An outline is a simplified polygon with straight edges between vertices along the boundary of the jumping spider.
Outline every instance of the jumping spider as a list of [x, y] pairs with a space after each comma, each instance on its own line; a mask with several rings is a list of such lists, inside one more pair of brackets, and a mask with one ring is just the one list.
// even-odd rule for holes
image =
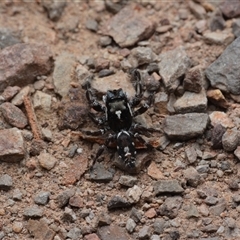
[[[104, 113], [104, 115], [100, 117], [90, 111], [88, 116], [98, 125], [103, 127], [99, 130], [95, 131], [84, 131], [85, 134], [93, 136], [99, 136], [109, 131], [111, 132], [105, 141], [105, 145], [101, 145], [93, 161], [95, 162], [103, 152], [105, 146], [108, 146], [111, 142], [116, 142], [118, 154], [119, 157], [124, 163], [127, 168], [135, 168], [136, 154], [137, 154], [134, 142], [136, 140], [146, 145], [147, 145], [144, 139], [140, 136], [138, 132], [150, 132], [154, 130], [133, 122], [133, 118], [147, 111], [150, 106], [153, 104], [154, 92], [150, 93], [145, 102], [141, 104], [143, 97], [143, 89], [141, 81], [141, 75], [138, 70], [134, 69], [131, 73], [132, 78], [135, 80], [135, 95], [132, 99], [128, 99], [127, 95], [122, 89], [108, 90], [106, 94], [103, 97], [103, 101], [105, 105], [99, 103], [91, 88], [90, 80], [86, 82], [86, 97], [91, 108], [98, 112]], [[134, 110], [137, 106], [139, 109]]]

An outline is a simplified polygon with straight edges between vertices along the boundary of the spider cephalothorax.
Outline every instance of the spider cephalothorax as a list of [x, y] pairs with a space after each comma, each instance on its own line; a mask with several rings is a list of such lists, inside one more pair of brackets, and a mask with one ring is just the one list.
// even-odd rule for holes
[[129, 130], [132, 124], [132, 112], [128, 102], [127, 96], [126, 95], [121, 88], [117, 90], [108, 90], [106, 95], [105, 95], [103, 100], [104, 100], [106, 107], [106, 118], [110, 129], [117, 133], [122, 130]]
[[135, 88], [136, 94], [132, 99], [128, 99], [127, 95], [122, 89], [108, 90], [107, 93], [103, 97], [103, 101], [105, 105], [100, 104], [95, 97], [91, 88], [90, 82], [87, 82], [86, 86], [86, 96], [92, 109], [96, 111], [105, 113], [102, 117], [97, 117], [94, 113], [90, 112], [89, 116], [91, 117], [93, 121], [102, 127], [102, 129], [95, 131], [87, 131], [84, 133], [96, 136], [104, 133], [107, 131], [113, 131], [109, 135], [105, 142], [105, 144], [100, 147], [94, 160], [95, 162], [100, 155], [101, 155], [104, 149], [104, 146], [108, 146], [110, 142], [116, 141], [119, 158], [124, 162], [126, 167], [133, 168], [135, 167], [136, 155], [136, 151], [134, 141], [136, 139], [141, 142], [145, 142], [141, 136], [139, 135], [137, 131], [150, 130], [138, 124], [133, 124], [133, 119], [134, 117], [143, 113], [147, 110], [152, 103], [153, 99], [153, 93], [150, 93], [145, 103], [146, 104], [141, 105], [138, 109], [134, 111], [134, 108], [138, 106], [141, 101], [143, 96], [141, 78], [140, 72], [137, 70], [132, 71], [132, 75], [135, 81]]

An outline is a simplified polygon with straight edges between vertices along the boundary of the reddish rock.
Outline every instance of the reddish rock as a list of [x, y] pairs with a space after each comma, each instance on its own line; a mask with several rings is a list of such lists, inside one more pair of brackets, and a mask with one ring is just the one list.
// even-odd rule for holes
[[12, 129], [8, 129], [0, 130], [0, 161], [13, 162], [18, 162], [22, 160], [24, 158], [25, 154], [24, 141], [22, 136], [21, 131], [16, 128], [10, 128]]
[[157, 214], [154, 208], [150, 208], [149, 210], [145, 212], [145, 216], [150, 219], [155, 217]]
[[83, 198], [80, 196], [72, 196], [69, 200], [69, 204], [73, 207], [81, 208], [84, 207]]
[[33, 235], [35, 239], [44, 240], [52, 240], [54, 238], [55, 234], [55, 232], [51, 229], [50, 229], [45, 221], [41, 219], [40, 221], [36, 220], [34, 220], [30, 219], [28, 222], [26, 227], [31, 234], [32, 235]]
[[89, 234], [84, 236], [84, 240], [100, 240], [100, 239], [97, 234], [93, 233], [91, 234]]
[[198, 93], [202, 90], [204, 78], [204, 73], [203, 75], [202, 67], [200, 66], [195, 66], [187, 71], [186, 75], [183, 82], [183, 86], [185, 90]]
[[164, 175], [163, 174], [157, 166], [155, 162], [151, 162], [151, 163], [148, 168], [147, 170], [147, 174], [154, 179], [160, 180], [158, 179], [164, 179]]
[[120, 11], [107, 22], [102, 30], [103, 34], [109, 35], [114, 38], [115, 42], [122, 47], [129, 47], [134, 45], [138, 42], [145, 39], [149, 38], [152, 34], [155, 28], [155, 24], [148, 19], [145, 15], [146, 13], [142, 7], [136, 4], [129, 4], [124, 8]]
[[0, 53], [0, 91], [3, 91], [7, 86], [11, 86], [15, 85], [20, 86], [24, 86], [28, 84], [33, 82], [36, 78], [38, 76], [46, 74], [51, 70], [52, 66], [52, 53], [49, 47], [44, 45], [32, 44], [20, 43], [15, 45], [4, 48]]
[[133, 239], [126, 233], [125, 229], [122, 228], [116, 225], [112, 225], [108, 226], [105, 226], [98, 228], [98, 234], [100, 237], [100, 239], [109, 240], [114, 240], [112, 239], [119, 240], [128, 240]]
[[20, 109], [11, 103], [10, 102], [6, 102], [0, 105], [0, 110], [1, 110], [4, 117], [7, 122], [11, 125], [18, 128], [23, 129], [28, 123], [27, 117], [24, 114]]
[[240, 2], [238, 1], [229, 0], [225, 0], [220, 7], [221, 10], [223, 14], [226, 18], [235, 18], [240, 16]]
[[2, 96], [5, 101], [9, 101], [10, 100], [19, 92], [21, 88], [17, 86], [13, 86], [12, 88], [12, 86], [8, 86], [4, 91], [2, 94]]
[[69, 168], [69, 169], [64, 176], [63, 180], [63, 184], [66, 185], [71, 185], [73, 184], [80, 179], [80, 177], [84, 174], [87, 169], [88, 163], [88, 159], [86, 155], [84, 154], [80, 154], [82, 155], [77, 156], [74, 161], [74, 165], [73, 163]]

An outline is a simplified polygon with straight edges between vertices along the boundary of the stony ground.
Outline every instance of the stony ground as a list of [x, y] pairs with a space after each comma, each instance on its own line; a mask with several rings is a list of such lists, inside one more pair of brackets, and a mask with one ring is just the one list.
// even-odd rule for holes
[[[138, 239], [164, 240], [173, 239], [240, 239], [240, 189], [239, 166], [240, 152], [239, 118], [240, 114], [240, 81], [239, 77], [240, 21], [240, 1], [150, 1], [76, 1], [36, 1], [32, 3], [11, 0], [0, 3], [0, 92], [0, 120], [0, 239], [55, 239], [115, 240]], [[86, 100], [84, 87], [86, 79], [90, 79], [99, 102], [108, 89], [124, 88], [130, 98], [134, 96], [134, 81], [131, 77], [131, 71], [134, 67], [140, 70], [145, 91], [145, 100], [150, 93], [154, 93], [156, 103], [134, 121], [157, 130], [143, 137], [153, 149], [146, 149], [144, 145], [138, 144], [137, 166], [134, 172], [122, 166], [113, 148], [108, 147], [90, 171], [93, 157], [106, 136], [92, 137], [83, 134], [83, 130], [99, 130], [87, 115], [90, 110]]]

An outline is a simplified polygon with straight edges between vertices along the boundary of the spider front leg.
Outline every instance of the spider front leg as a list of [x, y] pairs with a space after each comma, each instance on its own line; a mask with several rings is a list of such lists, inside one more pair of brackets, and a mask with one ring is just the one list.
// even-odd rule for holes
[[131, 75], [132, 81], [136, 82], [134, 83], [135, 93], [136, 91], [135, 95], [130, 102], [130, 106], [133, 107], [137, 106], [140, 102], [142, 98], [143, 94], [143, 89], [141, 79], [141, 75], [139, 71], [137, 69], [133, 69], [131, 72]]
[[88, 101], [90, 106], [96, 111], [101, 112], [105, 112], [105, 106], [104, 106], [98, 102], [96, 97], [93, 93], [93, 90], [91, 89], [91, 85], [89, 81], [87, 81], [86, 86], [86, 97]]
[[136, 115], [140, 115], [147, 111], [149, 107], [153, 104], [154, 100], [154, 93], [150, 93], [146, 101], [142, 106], [135, 111], [133, 113], [133, 117], [138, 116]]
[[91, 119], [94, 123], [98, 125], [102, 125], [105, 124], [106, 120], [106, 116], [100, 117], [96, 116], [94, 113], [90, 112], [88, 114]]

